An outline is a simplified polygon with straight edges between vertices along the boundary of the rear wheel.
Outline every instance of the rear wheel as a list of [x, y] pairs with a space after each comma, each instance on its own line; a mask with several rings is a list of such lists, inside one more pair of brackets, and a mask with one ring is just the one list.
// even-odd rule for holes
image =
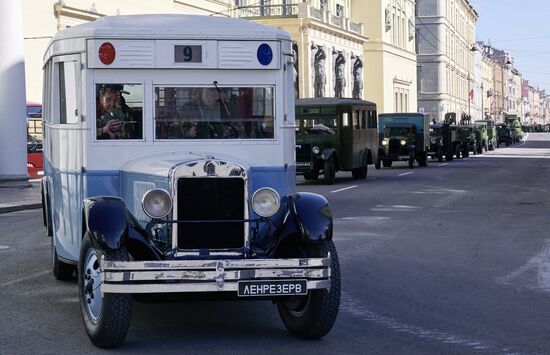
[[313, 245], [295, 245], [295, 247], [289, 255], [283, 255], [286, 257], [327, 257], [330, 253], [331, 261], [331, 270], [330, 289], [310, 290], [307, 296], [293, 296], [281, 298], [277, 301], [277, 306], [279, 314], [287, 330], [293, 335], [301, 338], [312, 339], [317, 339], [326, 335], [331, 329], [337, 317], [340, 301], [341, 285], [340, 272], [340, 268], [336, 249], [332, 241], [323, 241]]
[[101, 270], [98, 261], [103, 257], [108, 261], [128, 261], [129, 257], [126, 249], [98, 251], [91, 244], [89, 235], [87, 233], [82, 242], [78, 270], [78, 288], [81, 312], [86, 331], [93, 344], [102, 348], [111, 348], [120, 345], [125, 338], [129, 328], [132, 306], [129, 294], [109, 293], [101, 294]]
[[324, 161], [323, 177], [324, 184], [331, 185], [334, 183], [335, 179], [335, 170], [334, 163], [332, 159], [331, 159]]
[[377, 170], [381, 168], [381, 159], [382, 158], [378, 157], [375, 163], [375, 167]]

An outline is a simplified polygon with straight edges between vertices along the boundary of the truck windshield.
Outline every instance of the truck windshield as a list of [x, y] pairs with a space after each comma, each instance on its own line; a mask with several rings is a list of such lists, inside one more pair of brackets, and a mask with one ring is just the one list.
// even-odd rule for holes
[[329, 134], [333, 135], [337, 133], [337, 119], [334, 117], [323, 117], [319, 118], [315, 118], [301, 119], [299, 123], [301, 131], [306, 135], [312, 135]]
[[384, 132], [385, 136], [389, 137], [394, 136], [405, 136], [411, 133], [414, 133], [412, 129], [413, 128], [401, 127], [386, 127], [385, 129], [384, 127]]
[[154, 89], [154, 101], [155, 136], [156, 140], [173, 139], [270, 139], [274, 138], [274, 100], [272, 87], [222, 87], [218, 89], [214, 87], [179, 87], [157, 86]]

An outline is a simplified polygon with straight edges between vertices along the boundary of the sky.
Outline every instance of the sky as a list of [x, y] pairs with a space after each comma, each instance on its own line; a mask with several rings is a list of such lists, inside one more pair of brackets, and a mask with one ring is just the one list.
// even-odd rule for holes
[[529, 80], [530, 84], [550, 92], [550, 0], [469, 0], [479, 16], [476, 29], [476, 40], [489, 41], [493, 47], [504, 50], [512, 54], [514, 61], [514, 67], [522, 73], [524, 79]]

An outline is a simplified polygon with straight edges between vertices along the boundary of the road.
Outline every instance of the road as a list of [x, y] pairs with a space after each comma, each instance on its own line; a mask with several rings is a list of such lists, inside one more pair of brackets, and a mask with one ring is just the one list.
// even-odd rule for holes
[[[305, 341], [291, 337], [284, 328], [271, 302], [173, 303], [151, 304], [136, 303], [128, 338], [116, 353], [278, 353], [436, 354], [507, 353], [535, 354], [550, 353], [550, 244], [548, 214], [550, 203], [550, 133], [530, 133], [525, 142], [482, 155], [446, 163], [430, 162], [428, 167], [409, 170], [403, 162], [382, 170], [370, 169], [368, 180], [353, 180], [350, 173], [338, 173], [336, 184], [329, 186], [298, 179], [298, 190], [320, 193], [329, 199], [335, 215], [335, 241], [342, 265], [343, 291], [340, 313], [332, 332], [320, 341]], [[85, 333], [79, 313], [76, 282], [56, 282], [49, 270], [49, 240], [42, 229], [40, 209], [0, 215], [0, 315], [0, 353], [97, 353], [102, 351], [92, 346]]]

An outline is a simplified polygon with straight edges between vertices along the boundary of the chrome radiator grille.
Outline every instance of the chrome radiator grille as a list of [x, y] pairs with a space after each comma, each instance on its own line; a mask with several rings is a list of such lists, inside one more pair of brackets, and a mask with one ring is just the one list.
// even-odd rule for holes
[[177, 229], [178, 249], [219, 249], [240, 248], [244, 247], [244, 222], [222, 222], [230, 220], [245, 220], [244, 208], [245, 204], [245, 180], [240, 177], [191, 177], [189, 178], [178, 178], [177, 183], [177, 219], [181, 221], [208, 221], [204, 223], [180, 223]]

